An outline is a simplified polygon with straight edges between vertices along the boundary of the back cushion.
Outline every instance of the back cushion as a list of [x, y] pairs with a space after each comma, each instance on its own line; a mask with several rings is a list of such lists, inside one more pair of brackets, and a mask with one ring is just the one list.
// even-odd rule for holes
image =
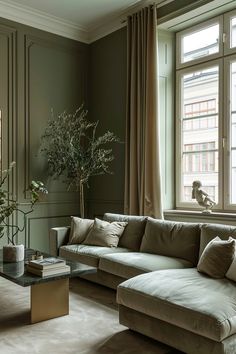
[[213, 239], [217, 236], [221, 239], [223, 240], [227, 240], [230, 236], [235, 239], [236, 239], [236, 227], [234, 226], [229, 225], [211, 224], [203, 224], [201, 227], [200, 248], [199, 253], [199, 257], [200, 257], [207, 244]]
[[141, 242], [145, 229], [147, 217], [139, 216], [132, 216], [119, 214], [105, 213], [103, 219], [106, 221], [112, 222], [115, 221], [128, 222], [128, 224], [125, 229], [123, 234], [120, 239], [119, 242], [118, 246], [120, 247], [124, 247], [135, 251], [139, 251]]
[[199, 245], [200, 239], [200, 224], [193, 223], [175, 222], [148, 218], [147, 222], [144, 236], [142, 240], [140, 251], [148, 253], [155, 253], [161, 255], [173, 257], [180, 258], [190, 261], [194, 265], [196, 265], [198, 260]]

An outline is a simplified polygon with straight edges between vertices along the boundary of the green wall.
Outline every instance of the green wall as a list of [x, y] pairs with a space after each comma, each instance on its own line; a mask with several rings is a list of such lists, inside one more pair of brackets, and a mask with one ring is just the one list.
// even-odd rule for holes
[[[50, 117], [52, 108], [56, 114], [65, 110], [73, 110], [83, 102], [88, 103], [88, 45], [84, 44], [26, 26], [2, 19], [0, 19], [0, 73], [1, 77], [0, 84], [0, 99], [2, 139], [2, 168], [5, 169], [13, 159], [17, 163], [10, 181], [9, 188], [20, 204], [20, 208], [27, 210], [29, 203], [29, 196], [26, 191], [31, 179], [40, 179], [44, 181], [50, 192], [43, 202], [36, 205], [33, 213], [27, 217], [27, 229], [19, 235], [18, 242], [22, 242], [31, 247], [35, 247], [48, 252], [48, 231], [50, 227], [68, 224], [70, 219], [70, 215], [78, 215], [79, 211], [78, 194], [74, 192], [67, 192], [67, 186], [62, 183], [47, 179], [47, 165], [46, 160], [40, 152], [40, 138]], [[13, 221], [22, 225], [23, 220], [21, 213], [18, 213]], [[5, 244], [7, 240], [1, 239], [1, 245]]]
[[126, 28], [123, 28], [91, 44], [89, 50], [89, 116], [90, 120], [95, 121], [99, 120], [98, 134], [102, 134], [109, 130], [113, 132], [119, 137], [121, 142], [113, 144], [112, 147], [115, 158], [111, 165], [112, 175], [105, 175], [92, 177], [90, 181], [90, 186], [87, 192], [87, 213], [90, 217], [103, 215], [104, 212], [123, 212], [124, 188], [125, 131], [126, 101]]

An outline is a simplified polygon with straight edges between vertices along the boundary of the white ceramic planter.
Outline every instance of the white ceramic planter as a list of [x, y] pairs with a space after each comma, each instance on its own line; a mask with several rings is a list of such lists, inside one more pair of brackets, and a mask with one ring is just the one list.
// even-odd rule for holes
[[24, 260], [24, 245], [22, 244], [20, 245], [11, 245], [3, 246], [3, 261], [6, 262], [19, 262]]

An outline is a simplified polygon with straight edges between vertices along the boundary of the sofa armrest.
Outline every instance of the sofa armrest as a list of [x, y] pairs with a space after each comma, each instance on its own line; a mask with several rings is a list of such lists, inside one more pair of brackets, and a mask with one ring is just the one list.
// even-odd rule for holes
[[67, 243], [69, 239], [69, 235], [70, 227], [54, 227], [56, 228], [51, 228], [49, 234], [49, 244], [50, 254], [54, 256], [58, 256], [59, 252], [59, 249], [62, 245], [67, 244]]

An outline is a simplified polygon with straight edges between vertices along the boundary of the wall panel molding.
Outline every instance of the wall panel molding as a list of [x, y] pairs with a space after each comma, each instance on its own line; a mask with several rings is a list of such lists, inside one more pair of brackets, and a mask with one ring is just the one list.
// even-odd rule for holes
[[30, 157], [29, 153], [30, 149], [29, 150], [30, 132], [30, 120], [29, 116], [30, 108], [30, 48], [34, 45], [34, 41], [30, 39], [27, 39], [27, 36], [25, 36], [25, 86], [24, 90], [25, 94], [25, 103], [24, 101], [25, 109], [25, 126], [24, 124], [25, 130], [25, 155], [24, 176], [24, 195], [25, 199], [29, 198], [29, 196], [27, 196], [27, 189], [30, 183], [30, 178], [29, 174], [30, 168]]
[[[32, 178], [31, 177], [32, 166], [31, 165], [30, 147], [31, 143], [30, 140], [32, 133], [32, 129], [35, 129], [32, 123], [35, 118], [31, 116], [32, 100], [32, 87], [36, 83], [31, 79], [31, 74], [33, 65], [32, 60], [32, 52], [36, 46], [42, 50], [47, 49], [50, 51], [56, 51], [59, 55], [65, 53], [75, 58], [75, 60], [80, 59], [80, 65], [84, 66], [86, 61], [86, 52], [79, 47], [71, 44], [67, 45], [55, 42], [54, 40], [46, 40], [43, 38], [31, 35], [24, 35], [25, 71], [25, 85], [24, 89], [25, 93], [25, 157], [24, 184], [24, 198], [29, 200], [29, 195], [26, 191]], [[67, 203], [71, 201], [76, 203], [79, 198], [77, 193], [73, 190], [68, 192], [66, 184], [61, 184], [59, 190], [50, 191], [50, 202], [55, 202], [63, 200]], [[82, 96], [85, 97], [86, 83], [86, 70], [80, 70], [80, 77], [78, 77], [79, 87]], [[76, 105], [79, 106], [80, 102]]]
[[[7, 169], [12, 161], [17, 161], [17, 151], [16, 147], [17, 143], [16, 132], [16, 118], [17, 114], [16, 99], [16, 31], [14, 28], [3, 25], [0, 24], [0, 78], [1, 76], [0, 85], [0, 99], [1, 121], [1, 169]], [[16, 196], [17, 192], [17, 166], [15, 167], [9, 177], [8, 184], [8, 188], [9, 192]], [[17, 215], [15, 215], [10, 217], [10, 221], [15, 224], [17, 221]], [[9, 229], [9, 233], [13, 232]]]
[[0, 25], [1, 65], [1, 80], [0, 85], [1, 89], [0, 96], [0, 103], [2, 126], [1, 125], [2, 133], [2, 145], [3, 153], [2, 160], [3, 168], [7, 168], [10, 162], [16, 159], [16, 131], [15, 127], [16, 123], [16, 112], [17, 114], [16, 100], [16, 32], [13, 28], [5, 26]]
[[[87, 102], [88, 50], [87, 45], [63, 38], [32, 28], [20, 25], [0, 18], [0, 107], [4, 121], [2, 127], [4, 140], [1, 145], [3, 151], [2, 168], [7, 168], [10, 161], [15, 160], [17, 164], [10, 177], [8, 189], [16, 198], [20, 209], [27, 212], [30, 206], [29, 194], [27, 189], [32, 179], [44, 181], [49, 189], [49, 193], [42, 202], [35, 204], [32, 214], [27, 215], [26, 229], [17, 236], [17, 243], [23, 243], [27, 246], [39, 247], [43, 251], [48, 251], [48, 233], [51, 226], [68, 225], [70, 215], [79, 215], [79, 199], [77, 191], [67, 191], [67, 186], [59, 181], [48, 181], [45, 161], [38, 152], [40, 145], [40, 138], [46, 126], [52, 106], [58, 114], [65, 109], [71, 110], [78, 107], [82, 100]], [[18, 225], [23, 226], [24, 220], [22, 213], [17, 212], [12, 221]], [[6, 244], [6, 238], [0, 239], [0, 245]], [[7, 26], [8, 21], [11, 26]]]

